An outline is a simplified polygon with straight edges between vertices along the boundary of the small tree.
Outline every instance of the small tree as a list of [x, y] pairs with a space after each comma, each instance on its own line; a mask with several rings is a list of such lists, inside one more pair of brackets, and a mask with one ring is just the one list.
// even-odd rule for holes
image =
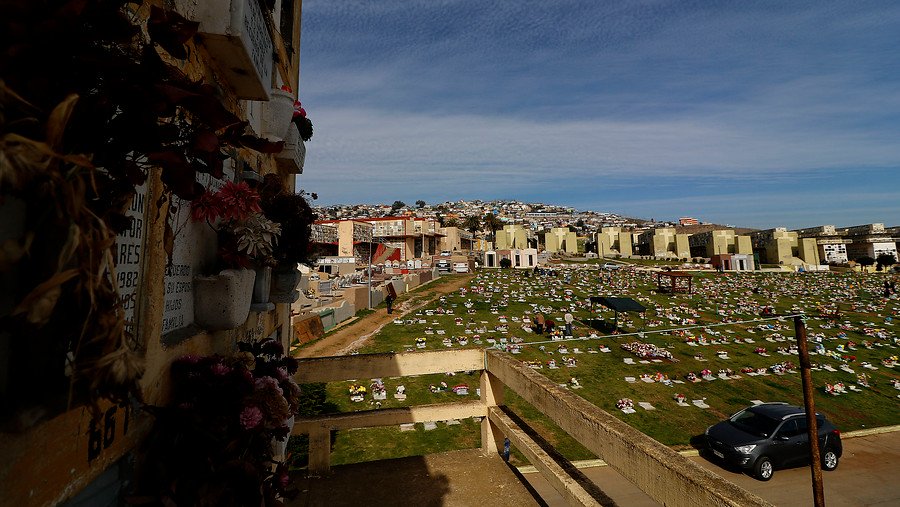
[[876, 263], [875, 259], [870, 256], [862, 256], [856, 259], [856, 263], [858, 264], [864, 268], [866, 268]]
[[403, 201], [397, 200], [393, 203], [391, 210], [391, 214], [395, 213], [399, 210], [406, 207], [406, 205]]
[[420, 199], [415, 202], [416, 207], [420, 209], [424, 208], [426, 206], [426, 202], [425, 201]]
[[484, 223], [484, 228], [486, 231], [490, 231], [491, 235], [492, 241], [495, 241], [495, 232], [503, 227], [503, 223], [492, 213], [487, 213], [483, 219]]
[[502, 269], [507, 269], [511, 268], [512, 264], [512, 261], [508, 258], [504, 258], [500, 260], [499, 265]]
[[878, 255], [876, 259], [877, 264], [879, 268], [889, 268], [898, 262], [893, 254], [881, 253], [883, 254]]
[[474, 235], [476, 233], [482, 229], [482, 223], [479, 217], [473, 215], [467, 217], [463, 223], [464, 229], [468, 231]]

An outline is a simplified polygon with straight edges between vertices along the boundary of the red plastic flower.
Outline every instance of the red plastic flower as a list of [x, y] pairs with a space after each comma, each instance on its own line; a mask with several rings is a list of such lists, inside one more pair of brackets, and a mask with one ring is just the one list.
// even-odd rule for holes
[[256, 213], [261, 212], [259, 194], [254, 190], [250, 188], [246, 182], [235, 183], [233, 182], [228, 182], [215, 194], [221, 207], [222, 217], [228, 220], [246, 220], [251, 213]]
[[191, 218], [195, 221], [205, 221], [214, 222], [222, 213], [221, 204], [215, 193], [207, 192], [203, 193], [200, 197], [191, 201]]

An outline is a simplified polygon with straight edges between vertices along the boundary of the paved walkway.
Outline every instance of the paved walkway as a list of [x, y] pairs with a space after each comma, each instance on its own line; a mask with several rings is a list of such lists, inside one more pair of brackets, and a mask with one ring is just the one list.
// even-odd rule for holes
[[[900, 431], [844, 439], [844, 453], [837, 470], [823, 473], [826, 503], [829, 507], [896, 506], [900, 503]], [[694, 461], [742, 487], [779, 506], [796, 506], [813, 505], [810, 471], [808, 467], [778, 470], [769, 482], [758, 481], [747, 475], [729, 471], [701, 457], [691, 457]], [[619, 506], [626, 507], [660, 506], [608, 466], [581, 469], [583, 473], [605, 491]], [[561, 496], [552, 489], [539, 473], [527, 473], [523, 475], [550, 507], [566, 505]]]
[[528, 507], [541, 505], [534, 498], [512, 468], [506, 465], [499, 456], [483, 457], [479, 448], [417, 457], [402, 458], [334, 467], [331, 474], [322, 478], [309, 478], [295, 473], [294, 478], [301, 492], [297, 498], [286, 503], [287, 507], [391, 506], [416, 507], [442, 506], [447, 507]]

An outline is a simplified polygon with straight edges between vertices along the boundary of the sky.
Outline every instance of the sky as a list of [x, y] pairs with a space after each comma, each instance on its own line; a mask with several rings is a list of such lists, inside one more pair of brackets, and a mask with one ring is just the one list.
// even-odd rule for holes
[[304, 0], [302, 25], [300, 99], [315, 127], [299, 186], [319, 195], [318, 205], [338, 204], [507, 199], [554, 204], [660, 221], [688, 215], [708, 222], [758, 228], [881, 223], [900, 226], [900, 1], [886, 1], [540, 0]]

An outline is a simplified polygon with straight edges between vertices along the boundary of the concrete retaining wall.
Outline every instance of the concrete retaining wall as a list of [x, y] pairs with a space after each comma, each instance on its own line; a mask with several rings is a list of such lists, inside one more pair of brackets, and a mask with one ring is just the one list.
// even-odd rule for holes
[[476, 349], [462, 349], [455, 351], [441, 351], [371, 354], [344, 356], [337, 358], [319, 358], [299, 359], [300, 365], [295, 378], [298, 383], [341, 381], [351, 379], [362, 379], [419, 375], [450, 372], [479, 370], [484, 367], [483, 351]]
[[504, 384], [553, 420], [570, 435], [650, 496], [664, 505], [692, 507], [697, 505], [726, 506], [762, 506], [771, 504], [685, 458], [676, 452], [551, 381], [508, 355], [497, 351], [489, 350], [485, 352], [487, 370]]

